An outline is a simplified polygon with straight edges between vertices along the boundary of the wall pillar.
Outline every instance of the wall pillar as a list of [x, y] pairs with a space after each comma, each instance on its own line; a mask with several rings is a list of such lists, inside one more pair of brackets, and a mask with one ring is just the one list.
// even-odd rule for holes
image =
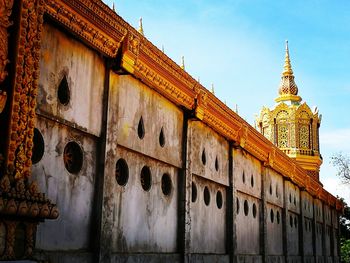
[[304, 220], [305, 222], [304, 216], [304, 212], [303, 207], [304, 199], [301, 197], [303, 196], [302, 194], [303, 190], [300, 189], [299, 200], [300, 200], [299, 205], [300, 212], [299, 217], [300, 226], [299, 229], [299, 251], [301, 258], [302, 263], [305, 263], [304, 243]]
[[237, 209], [235, 199], [236, 195], [236, 191], [234, 182], [233, 167], [233, 144], [231, 141], [229, 144], [229, 150], [228, 154], [229, 158], [229, 167], [228, 171], [229, 175], [229, 186], [227, 192], [227, 208], [226, 212], [227, 216], [227, 252], [230, 257], [230, 263], [237, 263], [237, 238], [236, 231], [237, 227], [236, 222], [236, 211]]
[[316, 205], [313, 198], [313, 212], [312, 229], [312, 244], [313, 248], [314, 262], [317, 263], [317, 255], [316, 250], [317, 252], [316, 243], [316, 230], [317, 224], [316, 215], [316, 211], [315, 209]]
[[178, 246], [182, 255], [182, 262], [186, 263], [191, 262], [191, 207], [192, 185], [192, 175], [190, 165], [190, 161], [191, 138], [188, 128], [189, 112], [185, 112], [183, 121], [182, 154], [182, 168], [178, 178], [178, 192], [178, 231]]
[[267, 210], [266, 191], [267, 193], [266, 187], [267, 167], [263, 166], [262, 165], [261, 180], [261, 203], [260, 224], [260, 233], [261, 231], [260, 240], [261, 244], [260, 245], [260, 249], [261, 249], [260, 253], [262, 256], [262, 261], [263, 263], [267, 263], [267, 214]]
[[288, 226], [287, 222], [288, 218], [288, 196], [286, 184], [286, 180], [284, 178], [283, 180], [283, 200], [282, 219], [282, 224], [283, 242], [283, 253], [285, 258], [285, 262], [288, 263], [288, 231], [287, 226]]

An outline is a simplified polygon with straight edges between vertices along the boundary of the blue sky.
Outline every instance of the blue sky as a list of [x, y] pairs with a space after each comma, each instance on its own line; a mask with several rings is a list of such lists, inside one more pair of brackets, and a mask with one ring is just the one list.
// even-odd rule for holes
[[273, 106], [277, 92], [284, 61], [284, 53], [285, 39], [289, 41], [290, 54], [296, 83], [299, 89], [299, 94], [311, 107], [317, 106], [323, 117], [320, 130], [321, 150], [324, 160], [321, 170], [321, 181], [330, 192], [343, 196], [350, 203], [350, 186], [339, 185], [339, 181], [335, 176], [336, 171], [330, 164], [330, 157], [333, 153], [340, 152], [350, 155], [350, 117], [348, 116], [350, 100], [350, 85], [349, 81], [350, 59], [350, 1], [332, 1], [314, 0], [304, 1], [262, 0], [258, 1], [240, 0], [224, 0], [220, 1], [198, 0], [177, 1], [155, 0], [104, 0], [110, 7], [114, 1], [117, 13], [137, 29], [139, 17], [142, 17], [145, 36], [161, 49], [164, 45], [165, 54], [180, 64], [181, 56], [185, 57], [186, 71], [209, 89], [213, 82], [215, 89], [215, 95], [234, 109], [237, 103], [240, 115], [253, 125], [255, 116], [263, 105]]

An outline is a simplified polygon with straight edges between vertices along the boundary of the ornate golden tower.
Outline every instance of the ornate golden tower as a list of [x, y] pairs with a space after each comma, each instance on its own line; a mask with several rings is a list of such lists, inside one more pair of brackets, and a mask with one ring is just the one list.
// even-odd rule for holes
[[273, 108], [263, 107], [256, 121], [258, 128], [262, 134], [282, 150], [290, 157], [295, 159], [309, 174], [319, 179], [319, 170], [322, 163], [322, 159], [319, 148], [319, 129], [322, 115], [319, 116], [317, 108], [312, 111], [305, 102], [301, 103], [302, 99], [298, 94], [298, 88], [295, 83], [289, 55], [288, 41], [286, 41], [286, 50], [284, 67], [279, 88], [279, 95], [275, 100], [277, 104]]

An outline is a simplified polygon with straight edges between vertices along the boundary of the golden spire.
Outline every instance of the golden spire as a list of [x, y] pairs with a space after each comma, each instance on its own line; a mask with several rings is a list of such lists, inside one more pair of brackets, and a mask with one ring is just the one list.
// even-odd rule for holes
[[284, 69], [282, 74], [284, 75], [282, 76], [292, 76], [293, 74], [289, 53], [288, 40], [286, 40], [286, 47], [285, 60]]
[[215, 95], [214, 84], [212, 82], [211, 87], [211, 93]]
[[181, 61], [181, 67], [184, 71], [185, 69], [185, 67], [184, 56], [182, 56]]
[[275, 99], [276, 102], [287, 101], [292, 101], [298, 103], [302, 100], [300, 96], [298, 96], [298, 88], [296, 84], [295, 84], [293, 72], [291, 65], [290, 57], [289, 52], [288, 41], [286, 41], [285, 61], [282, 74], [281, 81], [279, 87], [279, 97]]
[[144, 37], [144, 33], [142, 21], [142, 16], [139, 20], [139, 25], [138, 32], [141, 33]]

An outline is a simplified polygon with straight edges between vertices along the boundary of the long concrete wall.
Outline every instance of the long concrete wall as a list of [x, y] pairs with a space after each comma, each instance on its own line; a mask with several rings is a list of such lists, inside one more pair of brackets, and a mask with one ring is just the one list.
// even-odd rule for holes
[[[238, 146], [223, 137], [194, 117], [192, 112], [180, 108], [135, 78], [115, 69], [112, 62], [104, 59], [81, 43], [49, 23], [45, 23], [43, 32], [36, 128], [43, 140], [43, 155], [33, 166], [33, 179], [38, 181], [40, 187], [58, 206], [61, 212], [58, 220], [40, 224], [36, 239], [37, 257], [55, 262], [220, 262], [258, 263], [339, 263], [338, 248], [338, 215], [335, 209], [309, 194]], [[64, 76], [67, 80], [69, 102], [65, 104], [57, 97], [62, 95], [61, 85]], [[80, 148], [70, 153], [66, 147], [72, 141]], [[81, 159], [74, 154], [81, 149]]]

